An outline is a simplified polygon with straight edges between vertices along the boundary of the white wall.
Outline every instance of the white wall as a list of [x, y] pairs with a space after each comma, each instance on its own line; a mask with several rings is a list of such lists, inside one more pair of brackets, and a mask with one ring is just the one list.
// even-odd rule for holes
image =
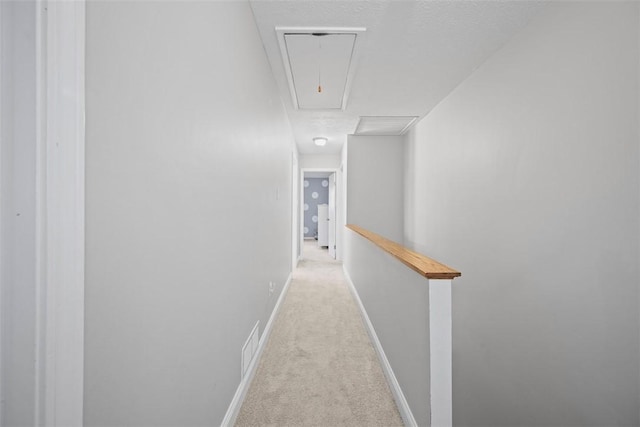
[[461, 270], [463, 275], [453, 283], [454, 425], [494, 426], [533, 425], [638, 425], [639, 380], [638, 243], [639, 219], [638, 108], [639, 74], [638, 4], [633, 2], [567, 2], [551, 5], [505, 47], [500, 50], [413, 129], [407, 141], [405, 238], [416, 248]]
[[351, 230], [347, 229], [344, 236], [345, 256], [344, 267], [360, 298], [395, 376], [414, 417], [419, 426], [430, 426], [430, 368], [429, 281], [371, 242]]
[[305, 169], [338, 169], [341, 164], [341, 155], [322, 155], [304, 154], [300, 154], [300, 168]]
[[2, 398], [0, 409], [0, 425], [33, 425], [35, 420], [36, 294], [36, 83], [36, 5], [32, 2], [0, 2], [2, 55], [0, 72], [1, 78], [1, 149], [0, 153], [1, 193], [0, 233], [1, 237], [0, 277], [0, 327], [0, 391]]
[[[245, 2], [88, 2], [87, 7], [87, 141], [85, 425], [219, 425], [240, 382], [240, 349], [258, 319], [263, 329], [291, 269], [291, 172], [292, 134], [249, 5]], [[274, 281], [279, 289], [269, 298], [268, 281]]]
[[397, 136], [357, 136], [349, 135], [347, 143], [348, 173], [346, 173], [347, 187], [347, 212], [346, 223], [358, 225], [381, 235], [389, 239], [402, 243], [403, 237], [403, 214], [404, 210], [403, 201], [403, 166], [404, 146], [403, 137]]

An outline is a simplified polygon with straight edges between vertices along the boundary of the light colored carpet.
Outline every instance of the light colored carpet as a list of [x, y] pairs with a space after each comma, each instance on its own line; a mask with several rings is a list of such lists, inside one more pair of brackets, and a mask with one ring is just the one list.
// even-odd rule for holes
[[248, 393], [237, 419], [236, 426], [403, 426], [402, 421], [375, 353], [365, 329], [357, 307], [350, 293], [342, 271], [342, 265], [329, 257], [326, 250], [318, 249], [316, 241], [306, 241], [304, 248], [304, 258], [297, 268]]

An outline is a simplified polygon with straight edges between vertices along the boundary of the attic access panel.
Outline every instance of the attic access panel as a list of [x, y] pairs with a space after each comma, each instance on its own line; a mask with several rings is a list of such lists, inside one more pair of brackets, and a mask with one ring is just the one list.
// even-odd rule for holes
[[293, 104], [296, 109], [344, 110], [355, 68], [358, 36], [366, 30], [362, 28], [351, 29], [335, 28], [277, 28], [281, 51], [292, 97]]
[[402, 135], [415, 123], [419, 116], [361, 116], [354, 132], [354, 135], [369, 136], [395, 136]]

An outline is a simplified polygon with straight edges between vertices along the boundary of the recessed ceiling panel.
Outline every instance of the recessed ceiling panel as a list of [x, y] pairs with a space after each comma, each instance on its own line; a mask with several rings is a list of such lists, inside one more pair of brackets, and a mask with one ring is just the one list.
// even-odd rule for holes
[[354, 134], [359, 135], [381, 136], [400, 135], [404, 134], [417, 119], [417, 116], [361, 116]]
[[349, 92], [356, 65], [358, 48], [365, 30], [364, 28], [340, 28], [324, 27], [320, 28], [302, 27], [291, 27], [287, 28], [277, 27], [276, 31], [280, 45], [284, 67], [289, 83], [294, 108], [302, 110], [345, 110]]
[[[347, 134], [353, 134], [360, 116], [426, 116], [479, 66], [503, 46], [551, 2], [533, 1], [399, 1], [392, 0], [370, 1], [337, 0], [273, 1], [249, 0], [275, 78], [289, 117], [300, 154], [339, 154]], [[283, 35], [307, 32], [356, 34], [355, 50], [351, 67], [353, 75], [352, 84], [347, 83], [347, 100], [342, 109], [299, 109], [291, 80], [291, 73]], [[330, 143], [321, 148], [312, 143], [312, 137], [328, 136]]]
[[300, 34], [285, 34], [285, 40], [297, 102], [300, 109], [341, 109], [356, 36], [355, 34], [331, 34], [319, 33], [322, 35]]

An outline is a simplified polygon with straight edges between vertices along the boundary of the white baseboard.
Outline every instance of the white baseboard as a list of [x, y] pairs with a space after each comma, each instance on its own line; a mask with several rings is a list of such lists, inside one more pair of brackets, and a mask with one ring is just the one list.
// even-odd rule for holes
[[360, 310], [361, 315], [364, 321], [366, 329], [376, 351], [384, 373], [397, 405], [401, 416], [404, 422], [405, 426], [412, 427], [417, 427], [418, 425], [407, 402], [384, 351], [357, 291], [357, 290], [343, 264], [343, 270], [348, 284], [352, 294]]
[[223, 420], [220, 426], [227, 427], [232, 427], [235, 422], [255, 374], [262, 354], [272, 330], [275, 319], [279, 311], [292, 279], [292, 274], [290, 274], [284, 286], [276, 304], [267, 323], [260, 339], [258, 348], [248, 367], [244, 377], [242, 379], [230, 404]]

